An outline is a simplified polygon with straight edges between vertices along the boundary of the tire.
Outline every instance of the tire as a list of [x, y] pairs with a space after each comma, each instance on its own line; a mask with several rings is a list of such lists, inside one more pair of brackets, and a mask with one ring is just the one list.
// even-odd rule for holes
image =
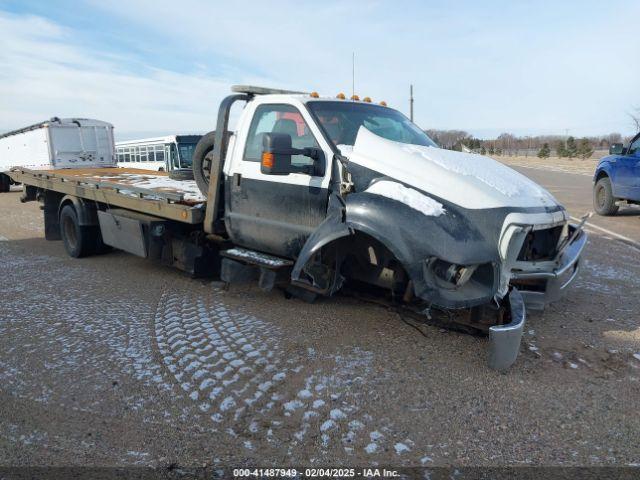
[[187, 180], [194, 180], [194, 173], [193, 169], [183, 168], [175, 169], [169, 172], [169, 178], [176, 180], [182, 181]]
[[210, 173], [212, 157], [215, 139], [215, 130], [206, 134], [200, 139], [195, 148], [192, 159], [193, 159], [193, 176], [202, 194], [206, 196], [208, 194]]
[[11, 183], [10, 179], [7, 175], [0, 173], [0, 193], [5, 193], [10, 191], [10, 187]]
[[594, 186], [593, 195], [593, 203], [595, 211], [600, 215], [605, 216], [611, 216], [616, 214], [619, 208], [615, 202], [616, 200], [613, 194], [611, 182], [609, 178], [605, 176], [599, 179]]
[[65, 205], [61, 211], [59, 219], [60, 231], [65, 249], [69, 255], [74, 258], [81, 258], [95, 253], [101, 242], [99, 238], [99, 227], [95, 226], [80, 226], [75, 208], [71, 205]]

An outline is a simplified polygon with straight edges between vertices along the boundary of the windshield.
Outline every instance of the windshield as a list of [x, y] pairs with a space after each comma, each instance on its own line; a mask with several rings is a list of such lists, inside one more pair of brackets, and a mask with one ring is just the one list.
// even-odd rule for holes
[[196, 144], [194, 143], [179, 143], [178, 145], [180, 161], [180, 168], [190, 168], [192, 165], [192, 160], [193, 152], [195, 148]]
[[363, 126], [376, 135], [393, 141], [410, 144], [428, 146], [437, 146], [429, 137], [406, 117], [396, 110], [377, 105], [344, 101], [329, 102], [325, 101], [312, 101], [307, 103], [308, 108], [314, 113], [326, 134], [335, 145], [354, 145], [359, 128]]

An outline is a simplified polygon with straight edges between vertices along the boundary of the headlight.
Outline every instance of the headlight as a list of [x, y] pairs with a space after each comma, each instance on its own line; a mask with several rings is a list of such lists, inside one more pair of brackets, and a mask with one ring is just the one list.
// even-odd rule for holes
[[461, 287], [469, 281], [478, 266], [476, 265], [466, 266], [454, 264], [437, 258], [432, 258], [428, 263], [428, 267], [431, 271], [438, 282], [442, 286], [446, 288], [457, 288]]

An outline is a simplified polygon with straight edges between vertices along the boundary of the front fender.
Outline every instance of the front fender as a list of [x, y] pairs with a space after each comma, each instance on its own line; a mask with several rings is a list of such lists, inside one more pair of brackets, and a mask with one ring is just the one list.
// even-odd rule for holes
[[598, 164], [594, 173], [593, 179], [594, 183], [597, 182], [598, 178], [604, 174], [610, 179], [613, 191], [614, 196], [619, 194], [617, 187], [617, 169], [615, 159], [611, 157], [604, 157]]
[[345, 201], [335, 200], [328, 216], [309, 238], [301, 251], [292, 271], [292, 281], [299, 281], [304, 267], [314, 253], [333, 241], [360, 231], [376, 239], [390, 251], [402, 265], [413, 282], [415, 295], [442, 307], [453, 308], [464, 307], [488, 302], [493, 296], [497, 288], [497, 277], [489, 289], [482, 292], [474, 291], [472, 297], [444, 292], [434, 284], [425, 279], [425, 260], [435, 257], [461, 265], [490, 264], [497, 265], [498, 257], [495, 237], [477, 227], [476, 222], [454, 206], [449, 206], [446, 212], [439, 216], [428, 216], [400, 202], [379, 195], [364, 192], [350, 194]]

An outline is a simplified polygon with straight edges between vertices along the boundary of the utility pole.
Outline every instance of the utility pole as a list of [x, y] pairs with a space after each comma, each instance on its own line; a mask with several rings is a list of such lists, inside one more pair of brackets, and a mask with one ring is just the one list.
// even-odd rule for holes
[[410, 88], [410, 119], [412, 123], [414, 119], [414, 103], [413, 90], [413, 86], [411, 83]]
[[352, 52], [352, 99], [354, 95], [355, 97], [355, 52]]

